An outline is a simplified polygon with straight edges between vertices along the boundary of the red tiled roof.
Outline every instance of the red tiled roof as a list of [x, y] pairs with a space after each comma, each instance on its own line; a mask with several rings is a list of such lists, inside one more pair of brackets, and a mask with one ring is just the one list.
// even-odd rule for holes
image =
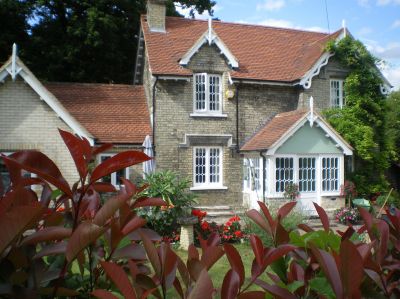
[[286, 112], [278, 114], [273, 118], [252, 137], [241, 147], [241, 151], [253, 151], [264, 150], [268, 149], [276, 142], [282, 137], [301, 119], [309, 112], [306, 110], [297, 110], [295, 111]]
[[[231, 76], [234, 78], [259, 80], [292, 82], [301, 78], [310, 70], [323, 53], [328, 40], [337, 38], [341, 31], [330, 34], [271, 27], [213, 21], [213, 29], [239, 62], [239, 69], [232, 71]], [[179, 65], [180, 60], [198, 40], [208, 27], [207, 21], [172, 17], [166, 17], [166, 33], [150, 32], [146, 21], [146, 17], [142, 15], [142, 26], [150, 63], [150, 67], [153, 74], [175, 75], [191, 75], [191, 71]]]
[[104, 84], [78, 83], [44, 83], [45, 87], [56, 97], [78, 122], [82, 125], [95, 137], [97, 142], [102, 143], [142, 144], [146, 135], [151, 135], [150, 120], [143, 86]]

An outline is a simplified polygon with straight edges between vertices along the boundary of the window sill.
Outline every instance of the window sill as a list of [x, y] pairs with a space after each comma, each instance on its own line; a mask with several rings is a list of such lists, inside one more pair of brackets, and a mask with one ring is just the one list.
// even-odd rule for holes
[[191, 191], [195, 191], [210, 190], [226, 190], [229, 188], [225, 186], [215, 186], [205, 185], [203, 186], [195, 186], [190, 188]]
[[192, 113], [191, 112], [190, 117], [197, 117], [202, 118], [200, 117], [213, 118], [227, 118], [227, 114], [219, 114], [203, 113]]

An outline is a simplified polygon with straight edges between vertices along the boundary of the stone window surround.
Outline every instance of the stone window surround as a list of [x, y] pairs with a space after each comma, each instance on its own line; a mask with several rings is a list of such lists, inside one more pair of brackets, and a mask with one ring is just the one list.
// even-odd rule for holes
[[[223, 77], [221, 74], [209, 73], [204, 72], [202, 73], [194, 73], [193, 76], [193, 113], [190, 114], [191, 117], [213, 117], [226, 118], [227, 114], [222, 113], [223, 109]], [[205, 75], [205, 104], [206, 110], [196, 110], [196, 80], [199, 75]], [[211, 76], [219, 78], [219, 91], [218, 95], [219, 101], [219, 109], [214, 111], [210, 109], [209, 104], [210, 106], [209, 76]]]
[[[110, 174], [111, 179], [111, 183], [116, 189], [120, 189], [121, 185], [117, 184], [117, 172], [112, 172], [114, 173]], [[111, 158], [112, 157], [116, 155], [116, 153], [103, 153], [98, 155], [98, 162], [99, 164], [102, 162], [102, 158], [105, 157]], [[125, 179], [129, 179], [129, 167], [128, 167], [126, 168], [125, 169]]]
[[[194, 146], [193, 149], [193, 185], [190, 189], [191, 191], [202, 190], [225, 190], [228, 188], [223, 185], [223, 147], [219, 146]], [[197, 149], [205, 149], [206, 153], [205, 174], [205, 183], [196, 183], [196, 155], [195, 153]], [[209, 183], [210, 177], [210, 170], [209, 172], [210, 164], [210, 149], [219, 149], [219, 183]]]

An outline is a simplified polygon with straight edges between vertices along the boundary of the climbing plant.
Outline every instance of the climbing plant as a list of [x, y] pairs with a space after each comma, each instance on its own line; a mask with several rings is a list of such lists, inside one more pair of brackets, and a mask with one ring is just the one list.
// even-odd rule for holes
[[384, 174], [389, 165], [392, 150], [386, 129], [385, 115], [387, 111], [387, 106], [385, 98], [380, 89], [382, 78], [380, 73], [376, 66], [380, 61], [370, 53], [362, 43], [348, 36], [336, 43], [332, 42], [328, 44], [327, 50], [335, 54], [335, 57], [349, 72], [344, 84], [345, 98], [345, 105], [342, 109], [336, 108], [325, 110], [325, 116], [330, 123], [354, 148], [355, 171], [351, 174], [351, 178], [356, 184], [359, 193], [366, 195], [386, 189], [388, 185]]

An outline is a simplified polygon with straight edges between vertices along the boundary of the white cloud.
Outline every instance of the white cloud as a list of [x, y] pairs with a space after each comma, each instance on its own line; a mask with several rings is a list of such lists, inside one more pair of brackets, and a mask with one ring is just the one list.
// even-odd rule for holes
[[[190, 14], [191, 7], [187, 8], [183, 8], [179, 3], [175, 2], [175, 8], [177, 12], [185, 17], [191, 17]], [[195, 19], [207, 19], [210, 17], [208, 11], [204, 11], [203, 14], [200, 15], [196, 10], [195, 13]], [[222, 10], [222, 8], [220, 5], [217, 4], [213, 7], [214, 15], [216, 14], [214, 13]]]
[[385, 60], [392, 59], [399, 59], [400, 61], [400, 43], [397, 42], [391, 43], [385, 46], [382, 46], [375, 41], [371, 40], [368, 40], [364, 39], [367, 49], [371, 52], [376, 56]]
[[391, 65], [393, 66], [387, 66], [385, 67], [381, 70], [383, 74], [394, 87], [392, 88], [395, 90], [400, 90], [400, 65], [395, 65], [397, 66]]
[[257, 10], [264, 10], [271, 11], [278, 10], [285, 6], [285, 0], [264, 0], [264, 2], [262, 3], [257, 4]]
[[366, 7], [370, 7], [369, 2], [369, 0], [359, 0], [357, 1], [359, 6]]
[[400, 28], [400, 19], [398, 19], [394, 21], [391, 27], [392, 28]]
[[[257, 23], [259, 25], [276, 27], [285, 28], [289, 28], [294, 29], [311, 31], [318, 32], [326, 32], [326, 29], [318, 26], [306, 27], [297, 25], [290, 21], [282, 19], [267, 19]], [[246, 22], [241, 22], [244, 23]]]
[[400, 5], [400, 0], [377, 0], [377, 5], [379, 6], [383, 6], [391, 4], [398, 5]]

